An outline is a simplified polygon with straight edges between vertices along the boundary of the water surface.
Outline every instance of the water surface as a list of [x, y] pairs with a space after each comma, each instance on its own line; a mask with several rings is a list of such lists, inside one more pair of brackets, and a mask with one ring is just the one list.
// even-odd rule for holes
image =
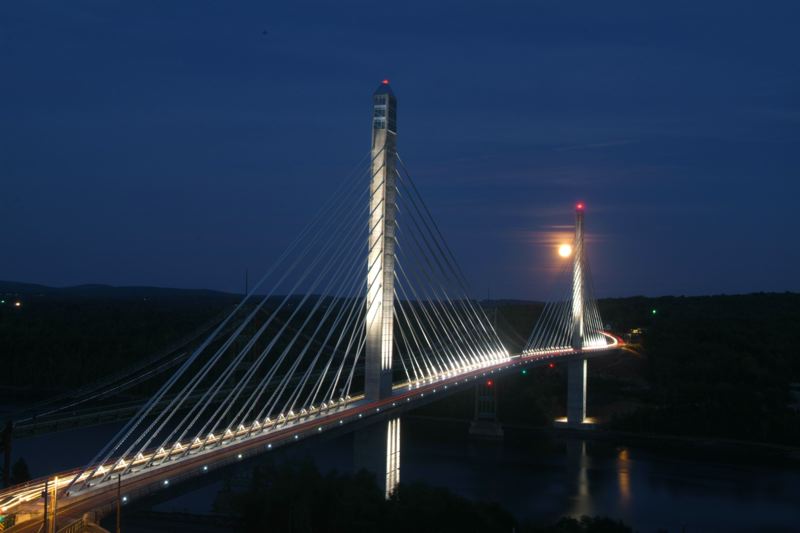
[[[679, 532], [800, 531], [800, 468], [796, 463], [763, 459], [755, 453], [716, 453], [713, 448], [699, 451], [691, 447], [655, 447], [645, 444], [627, 445], [588, 438], [563, 437], [549, 432], [506, 429], [506, 438], [499, 442], [478, 441], [469, 437], [466, 423], [433, 421], [408, 417], [403, 419], [401, 481], [443, 486], [467, 498], [499, 502], [519, 519], [542, 523], [556, 521], [560, 516], [603, 515], [622, 520], [642, 532], [662, 530]], [[89, 460], [119, 426], [109, 425], [24, 439], [15, 442], [14, 455], [26, 457], [34, 476], [79, 465]], [[274, 453], [272, 460], [280, 461], [311, 457], [322, 470], [350, 471], [353, 467], [352, 435], [344, 435], [333, 438], [317, 438]], [[203, 489], [195, 490], [158, 506], [158, 510], [209, 512], [220, 483], [214, 483]]]

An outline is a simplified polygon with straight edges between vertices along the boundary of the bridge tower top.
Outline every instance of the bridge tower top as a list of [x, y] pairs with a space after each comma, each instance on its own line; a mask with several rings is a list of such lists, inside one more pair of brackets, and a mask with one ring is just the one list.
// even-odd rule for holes
[[381, 133], [388, 132], [395, 135], [397, 134], [397, 100], [392, 90], [388, 80], [384, 79], [375, 91], [373, 95], [373, 129], [372, 146], [374, 150], [378, 141], [383, 141]]

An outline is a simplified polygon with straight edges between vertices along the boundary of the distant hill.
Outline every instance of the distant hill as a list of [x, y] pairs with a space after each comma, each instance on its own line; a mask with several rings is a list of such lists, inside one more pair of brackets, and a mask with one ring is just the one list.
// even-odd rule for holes
[[46, 396], [52, 392], [85, 385], [111, 373], [117, 372], [168, 347], [234, 306], [241, 299], [241, 295], [207, 290], [195, 290], [149, 287], [116, 287], [105, 285], [85, 285], [60, 288], [34, 284], [0, 281], [0, 342], [4, 371], [0, 389], [14, 392], [14, 399], [19, 398], [22, 391], [34, 398]]
[[185, 289], [139, 286], [116, 286], [100, 284], [88, 284], [65, 287], [53, 287], [44, 285], [0, 280], [0, 295], [10, 296], [49, 297], [62, 297], [102, 299], [135, 299], [151, 297], [173, 298], [202, 296], [207, 297], [238, 298], [242, 295], [205, 289]]

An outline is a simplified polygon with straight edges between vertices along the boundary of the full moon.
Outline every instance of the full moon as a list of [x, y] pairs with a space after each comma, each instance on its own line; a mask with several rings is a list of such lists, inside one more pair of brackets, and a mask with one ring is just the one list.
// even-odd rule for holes
[[563, 244], [558, 247], [558, 252], [560, 256], [565, 258], [570, 256], [572, 252], [572, 246], [568, 244]]

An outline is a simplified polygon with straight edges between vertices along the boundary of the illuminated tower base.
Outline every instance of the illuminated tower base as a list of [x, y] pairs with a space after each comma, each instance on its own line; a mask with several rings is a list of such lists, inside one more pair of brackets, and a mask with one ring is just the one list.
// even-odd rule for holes
[[593, 429], [595, 426], [595, 420], [587, 416], [587, 390], [588, 362], [586, 358], [577, 358], [567, 362], [567, 416], [555, 420], [555, 426], [560, 428], [581, 429]]
[[579, 426], [585, 422], [586, 418], [586, 400], [588, 361], [585, 359], [578, 359], [567, 363], [567, 426]]

